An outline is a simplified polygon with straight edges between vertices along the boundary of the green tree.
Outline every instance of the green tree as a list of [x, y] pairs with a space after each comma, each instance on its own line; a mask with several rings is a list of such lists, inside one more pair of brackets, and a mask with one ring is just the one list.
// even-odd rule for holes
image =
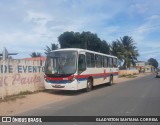
[[41, 53], [37, 52], [33, 52], [29, 55], [32, 57], [41, 57], [43, 55]]
[[111, 48], [110, 50], [111, 46], [104, 40], [103, 39], [100, 43], [100, 52], [106, 54], [111, 54]]
[[59, 48], [58, 45], [59, 44], [51, 44], [51, 47], [47, 46], [46, 45], [45, 54], [46, 54], [53, 50], [57, 50]]
[[117, 56], [122, 60], [124, 61], [123, 67], [128, 68], [132, 67], [131, 66], [131, 65], [135, 65], [135, 63], [137, 60], [137, 58], [139, 55], [137, 48], [135, 45], [135, 43], [133, 39], [131, 38], [133, 37], [125, 36], [122, 38], [119, 39], [121, 40], [116, 40], [116, 42], [113, 42], [112, 45], [112, 54]]
[[74, 35], [74, 34], [73, 30], [72, 32], [65, 32], [58, 37], [58, 40], [61, 48], [73, 48], [73, 47], [76, 43]]
[[101, 42], [100, 38], [98, 38], [97, 34], [94, 34], [90, 32], [82, 32], [81, 35], [81, 41], [83, 46], [81, 47], [85, 49], [94, 51], [99, 52], [101, 51], [100, 47], [102, 46], [100, 46]]
[[151, 58], [147, 60], [149, 61], [148, 62], [153, 66], [156, 68], [158, 68], [158, 63], [156, 59], [152, 58]]
[[94, 34], [90, 32], [81, 32], [83, 33], [75, 32], [76, 33], [72, 32], [65, 32], [59, 36], [58, 39], [58, 40], [60, 44], [61, 48], [79, 48], [95, 51], [109, 54], [110, 51], [109, 46], [105, 40], [101, 41], [101, 39], [96, 35], [98, 34]]
[[121, 41], [117, 40], [115, 41], [113, 41], [110, 46], [111, 52], [112, 55], [117, 56], [120, 61], [123, 61], [124, 57], [123, 55], [124, 51], [123, 44], [122, 45]]

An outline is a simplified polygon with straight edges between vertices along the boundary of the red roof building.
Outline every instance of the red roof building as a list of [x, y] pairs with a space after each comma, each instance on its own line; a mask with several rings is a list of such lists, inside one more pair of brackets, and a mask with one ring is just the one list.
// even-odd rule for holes
[[45, 61], [46, 59], [46, 57], [35, 57], [31, 58], [24, 58], [24, 60], [28, 60], [37, 61]]

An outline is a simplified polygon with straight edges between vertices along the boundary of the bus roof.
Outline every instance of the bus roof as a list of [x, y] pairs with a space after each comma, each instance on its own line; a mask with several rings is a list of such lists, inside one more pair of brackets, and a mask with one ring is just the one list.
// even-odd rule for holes
[[105, 54], [93, 51], [84, 49], [76, 48], [66, 48], [64, 49], [59, 49], [51, 51], [51, 52], [60, 51], [76, 51], [80, 52], [80, 51], [92, 53], [103, 55], [105, 56], [117, 58], [116, 56]]

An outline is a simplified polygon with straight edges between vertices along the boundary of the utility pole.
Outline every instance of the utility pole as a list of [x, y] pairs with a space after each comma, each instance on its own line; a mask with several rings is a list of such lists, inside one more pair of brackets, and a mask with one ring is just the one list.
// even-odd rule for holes
[[1, 91], [2, 100], [4, 100], [4, 66], [5, 68], [4, 64], [4, 60], [2, 60], [3, 64], [2, 65], [2, 93]]
[[4, 100], [4, 86], [5, 88], [4, 83], [4, 79], [5, 75], [4, 72], [5, 66], [5, 62], [8, 57], [8, 52], [6, 48], [4, 47], [2, 54], [2, 64], [3, 62], [2, 67], [2, 94], [1, 92], [2, 96], [2, 100]]

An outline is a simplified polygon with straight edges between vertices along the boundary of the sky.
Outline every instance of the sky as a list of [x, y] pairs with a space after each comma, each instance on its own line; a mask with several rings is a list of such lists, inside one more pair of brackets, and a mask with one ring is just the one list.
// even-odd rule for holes
[[19, 53], [17, 56], [13, 56], [13, 58], [23, 58], [30, 57], [31, 52], [37, 52], [44, 54], [46, 46], [51, 46], [51, 42], [52, 43], [58, 44], [58, 36], [62, 34], [63, 32], [68, 31], [78, 32], [89, 31], [93, 33], [96, 33], [101, 40], [105, 40], [110, 43], [127, 35], [132, 37], [135, 42], [140, 55], [138, 58], [139, 61], [146, 61], [150, 58], [154, 58], [158, 61], [160, 66], [160, 6], [160, 0], [0, 0], [0, 54], [5, 46], [10, 53], [12, 52]]

